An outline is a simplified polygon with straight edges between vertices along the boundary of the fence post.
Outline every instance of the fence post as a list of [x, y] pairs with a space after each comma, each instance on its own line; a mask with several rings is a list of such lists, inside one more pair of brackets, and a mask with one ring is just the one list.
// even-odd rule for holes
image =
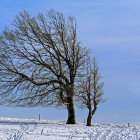
[[39, 115], [39, 122], [40, 120], [40, 113]]
[[84, 118], [84, 123], [85, 125], [86, 121]]

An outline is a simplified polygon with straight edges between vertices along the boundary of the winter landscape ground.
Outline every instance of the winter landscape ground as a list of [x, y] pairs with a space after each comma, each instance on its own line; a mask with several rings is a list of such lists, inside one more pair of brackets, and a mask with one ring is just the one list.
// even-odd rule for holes
[[94, 124], [92, 125], [94, 126], [90, 127], [85, 126], [85, 124], [81, 123], [79, 123], [75, 125], [66, 125], [64, 121], [46, 121], [30, 120], [24, 119], [0, 118], [0, 140], [72, 140], [121, 140], [140, 140], [140, 127], [138, 126], [130, 125], [130, 128], [126, 125], [105, 124]]

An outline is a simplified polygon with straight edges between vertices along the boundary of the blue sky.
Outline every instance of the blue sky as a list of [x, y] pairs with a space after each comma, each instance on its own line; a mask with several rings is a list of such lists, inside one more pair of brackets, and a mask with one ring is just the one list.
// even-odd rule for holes
[[[105, 97], [108, 100], [104, 103], [99, 105], [98, 109], [93, 119], [93, 122], [112, 123], [136, 123], [140, 122], [140, 17], [139, 19], [140, 11], [140, 0], [119, 0], [115, 1], [109, 0], [104, 1], [104, 0], [61, 0], [21, 0], [23, 1], [15, 0], [0, 0], [0, 33], [5, 26], [10, 27], [10, 24], [14, 18], [16, 14], [17, 14], [24, 9], [28, 11], [34, 16], [37, 12], [42, 12], [44, 13], [48, 10], [52, 8], [63, 13], [66, 16], [70, 15], [75, 17], [77, 21], [78, 25], [78, 36], [83, 45], [92, 50], [92, 54], [97, 58], [101, 72], [104, 77], [105, 85]], [[0, 117], [9, 117], [32, 118], [38, 118], [38, 114], [40, 113], [42, 119], [46, 119], [67, 120], [67, 110], [58, 110], [51, 108], [16, 108], [4, 107], [0, 106]], [[87, 110], [82, 110], [76, 109], [76, 114], [77, 121], [83, 121], [87, 116]]]

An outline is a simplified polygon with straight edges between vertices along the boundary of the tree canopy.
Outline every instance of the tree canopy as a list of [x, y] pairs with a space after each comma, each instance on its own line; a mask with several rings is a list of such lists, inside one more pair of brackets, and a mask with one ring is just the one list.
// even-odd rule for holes
[[68, 118], [67, 123], [73, 124], [76, 123], [75, 118], [74, 99], [75, 95], [78, 95], [78, 86], [82, 80], [81, 79], [85, 77], [85, 67], [89, 53], [88, 49], [84, 48], [78, 40], [77, 33], [77, 24], [75, 18], [70, 16], [67, 18], [61, 13], [54, 10], [49, 10], [46, 15], [40, 13], [36, 16], [32, 16], [25, 10], [19, 13], [15, 18], [12, 24], [12, 29], [5, 28], [0, 36], [0, 90], [1, 104], [5, 105], [27, 107], [44, 106], [65, 107], [68, 111]]

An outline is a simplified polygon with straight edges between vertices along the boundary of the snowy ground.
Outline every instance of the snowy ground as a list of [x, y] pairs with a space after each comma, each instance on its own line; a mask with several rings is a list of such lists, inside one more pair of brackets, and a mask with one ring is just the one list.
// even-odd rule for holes
[[0, 118], [0, 140], [72, 140], [121, 140], [140, 140], [140, 127], [136, 126], [131, 126], [129, 127], [124, 125], [104, 124], [93, 124], [93, 126], [92, 127], [88, 127], [81, 123], [74, 125], [66, 125], [65, 122], [61, 121], [40, 121], [34, 120], [16, 119], [4, 118]]

